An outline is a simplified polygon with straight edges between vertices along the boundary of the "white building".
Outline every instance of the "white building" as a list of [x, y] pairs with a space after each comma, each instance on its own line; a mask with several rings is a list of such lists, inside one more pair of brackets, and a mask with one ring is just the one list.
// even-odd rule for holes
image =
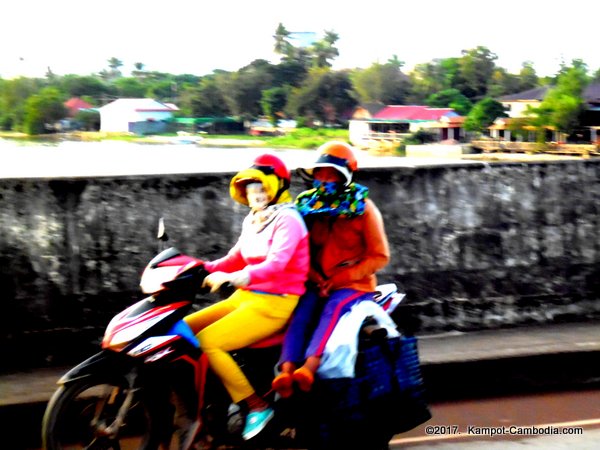
[[158, 133], [164, 131], [169, 120], [173, 118], [173, 113], [179, 109], [174, 104], [163, 104], [153, 99], [143, 98], [138, 99], [119, 99], [105, 105], [99, 109], [101, 122], [100, 131], [109, 132], [130, 132], [138, 134]]

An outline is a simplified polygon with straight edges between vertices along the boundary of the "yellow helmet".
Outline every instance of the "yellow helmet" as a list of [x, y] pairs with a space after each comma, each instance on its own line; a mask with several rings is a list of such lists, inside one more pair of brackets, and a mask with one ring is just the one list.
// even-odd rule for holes
[[281, 159], [271, 154], [263, 154], [255, 159], [252, 166], [237, 173], [232, 179], [230, 183], [230, 194], [233, 199], [239, 203], [248, 206], [248, 201], [246, 195], [246, 185], [252, 182], [260, 182], [263, 186], [269, 199], [269, 203], [279, 203], [290, 202], [292, 199], [288, 190], [290, 185], [291, 175], [289, 170]]

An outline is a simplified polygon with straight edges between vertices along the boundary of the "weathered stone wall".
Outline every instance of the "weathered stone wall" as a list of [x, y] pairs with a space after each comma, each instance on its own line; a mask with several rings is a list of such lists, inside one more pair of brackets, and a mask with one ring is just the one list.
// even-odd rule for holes
[[[372, 197], [383, 213], [393, 255], [391, 263], [380, 275], [380, 282], [396, 282], [408, 295], [407, 303], [421, 319], [421, 332], [455, 329], [469, 330], [569, 320], [584, 320], [600, 317], [600, 176], [600, 162], [590, 160], [552, 163], [448, 166], [364, 170], [358, 179], [370, 187]], [[94, 352], [109, 318], [140, 295], [137, 288], [141, 271], [158, 249], [155, 237], [158, 218], [164, 216], [172, 244], [185, 252], [210, 259], [224, 254], [236, 239], [245, 210], [231, 201], [227, 193], [230, 174], [204, 174], [84, 179], [52, 179], [0, 180], [0, 280], [1, 284], [0, 355], [6, 366], [60, 363], [66, 358]], [[302, 187], [294, 184], [293, 190], [296, 194]]]

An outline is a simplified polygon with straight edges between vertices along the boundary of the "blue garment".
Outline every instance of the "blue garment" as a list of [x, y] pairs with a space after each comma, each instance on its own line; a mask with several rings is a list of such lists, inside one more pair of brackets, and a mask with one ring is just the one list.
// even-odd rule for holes
[[344, 288], [332, 292], [327, 299], [320, 298], [315, 291], [309, 290], [301, 297], [293, 314], [284, 339], [280, 363], [288, 361], [300, 366], [308, 356], [321, 356], [324, 350], [328, 340], [340, 318], [356, 304], [364, 300], [373, 300], [373, 293], [360, 291], [348, 288]]

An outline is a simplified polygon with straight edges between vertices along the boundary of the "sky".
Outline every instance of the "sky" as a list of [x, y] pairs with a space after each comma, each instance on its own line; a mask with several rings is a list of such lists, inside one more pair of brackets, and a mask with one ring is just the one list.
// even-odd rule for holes
[[291, 32], [314, 32], [321, 37], [326, 30], [333, 30], [340, 36], [337, 44], [340, 54], [333, 64], [334, 69], [365, 68], [376, 62], [385, 62], [394, 55], [406, 63], [403, 70], [408, 72], [417, 64], [429, 62], [436, 58], [460, 57], [461, 51], [484, 45], [499, 57], [495, 64], [517, 74], [524, 61], [531, 61], [539, 76], [556, 74], [562, 61], [568, 64], [574, 59], [582, 59], [592, 72], [600, 69], [600, 1], [594, 0], [504, 0], [497, 2], [482, 0], [386, 0], [368, 1], [346, 0], [172, 0], [168, 1], [148, 0], [5, 0], [0, 7], [0, 77], [7, 79], [19, 76], [44, 77], [49, 67], [54, 74], [93, 74], [108, 68], [108, 60], [114, 56], [123, 62], [122, 72], [127, 75], [139, 61], [146, 70], [180, 74], [206, 75], [217, 69], [236, 71], [256, 59], [265, 59], [277, 64], [279, 58], [273, 51], [275, 30], [280, 22]]

